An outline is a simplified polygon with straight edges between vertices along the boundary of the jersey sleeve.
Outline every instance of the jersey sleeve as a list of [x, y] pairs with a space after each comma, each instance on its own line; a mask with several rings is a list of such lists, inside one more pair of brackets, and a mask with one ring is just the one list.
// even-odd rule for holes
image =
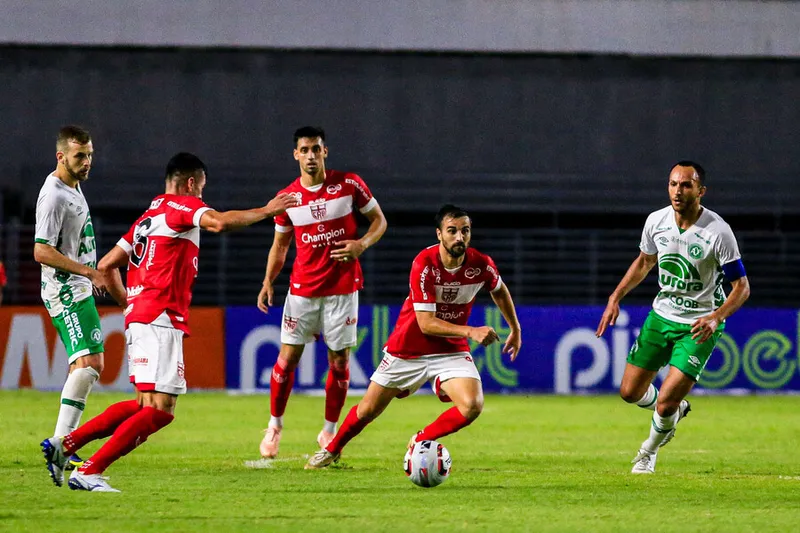
[[486, 271], [484, 275], [484, 287], [486, 287], [489, 292], [494, 292], [501, 289], [503, 286], [503, 282], [499, 273], [499, 271], [491, 257], [485, 255], [486, 265]]
[[410, 297], [415, 311], [425, 311], [436, 312], [436, 291], [434, 283], [434, 275], [432, 266], [427, 261], [417, 258], [413, 263], [410, 276]]
[[730, 227], [726, 223], [719, 233], [713, 247], [713, 251], [718, 264], [722, 266], [741, 259], [741, 256], [736, 239]]
[[57, 247], [63, 223], [66, 203], [60, 200], [53, 192], [44, 194], [39, 198], [36, 209], [35, 238], [35, 242]]
[[187, 231], [195, 227], [200, 227], [200, 219], [204, 213], [213, 209], [203, 202], [200, 198], [190, 197], [182, 197], [180, 202], [172, 200], [167, 202], [167, 224], [174, 230], [180, 233]]
[[275, 231], [281, 233], [287, 233], [293, 231], [293, 225], [290, 217], [287, 212], [283, 211], [285, 212], [279, 214], [274, 217], [275, 225]]
[[659, 252], [654, 239], [652, 231], [654, 227], [651, 214], [646, 221], [643, 229], [639, 247], [642, 252], [647, 255], [655, 255]]
[[119, 241], [115, 244], [121, 248], [130, 256], [133, 249], [134, 239], [134, 232], [137, 224], [133, 224], [130, 228], [119, 240]]
[[348, 180], [351, 181], [354, 188], [353, 194], [355, 205], [362, 214], [368, 212], [379, 204], [372, 194], [368, 187], [361, 177], [355, 174], [348, 174]]

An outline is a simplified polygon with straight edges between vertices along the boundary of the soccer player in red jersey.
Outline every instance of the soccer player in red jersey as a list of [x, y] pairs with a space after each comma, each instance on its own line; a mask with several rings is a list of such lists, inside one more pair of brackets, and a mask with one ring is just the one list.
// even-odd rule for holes
[[[171, 423], [178, 395], [186, 393], [183, 357], [183, 337], [189, 334], [189, 308], [195, 278], [198, 272], [200, 228], [216, 233], [244, 227], [281, 213], [297, 203], [289, 194], [279, 194], [263, 207], [241, 211], [217, 212], [201, 200], [207, 174], [206, 167], [198, 157], [188, 153], [179, 153], [169, 161], [166, 171], [166, 192], [156, 198], [111, 251], [99, 262], [98, 269], [104, 274], [110, 294], [125, 310], [126, 337], [130, 378], [136, 389], [136, 399], [113, 404], [101, 414], [65, 436], [48, 439], [44, 454], [50, 468], [52, 462], [61, 467], [71, 454], [93, 440], [112, 436], [98, 451], [69, 477], [70, 489], [104, 492], [120, 492], [110, 486], [102, 473], [115, 461], [146, 441], [149, 436]], [[127, 292], [122, 282], [119, 269], [128, 264]]]
[[306, 469], [317, 469], [327, 467], [338, 459], [344, 446], [383, 411], [394, 398], [402, 398], [416, 391], [426, 382], [431, 381], [438, 397], [445, 402], [451, 401], [456, 405], [440, 415], [436, 420], [412, 437], [408, 447], [421, 440], [434, 440], [455, 432], [472, 423], [483, 410], [483, 397], [481, 380], [470, 353], [467, 338], [486, 346], [500, 339], [494, 329], [488, 326], [470, 327], [467, 323], [477, 293], [485, 287], [511, 328], [503, 349], [513, 362], [518, 355], [521, 344], [521, 330], [512, 298], [491, 258], [469, 247], [471, 236], [471, 219], [465, 211], [453, 205], [444, 205], [436, 216], [438, 244], [427, 248], [414, 259], [410, 276], [410, 293], [404, 303], [394, 329], [385, 346], [383, 359], [374, 373], [364, 398], [351, 409], [333, 440], [309, 459]]
[[[326, 393], [324, 425], [316, 440], [322, 448], [333, 438], [346, 397], [349, 381], [349, 351], [357, 342], [358, 292], [363, 286], [363, 277], [358, 258], [381, 238], [387, 227], [386, 220], [376, 200], [363, 180], [356, 174], [325, 169], [325, 159], [328, 154], [324, 131], [320, 128], [302, 127], [294, 133], [294, 157], [299, 163], [301, 176], [280, 192], [295, 196], [299, 204], [276, 218], [274, 241], [269, 253], [264, 281], [256, 304], [265, 314], [273, 303], [274, 290], [273, 283], [284, 264], [293, 234], [297, 250], [283, 311], [280, 354], [273, 368], [270, 385], [271, 415], [265, 435], [260, 445], [260, 453], [265, 458], [273, 458], [277, 455], [283, 427], [283, 417], [294, 380], [294, 373], [306, 344], [322, 333], [328, 349], [329, 370], [325, 389]], [[369, 229], [359, 239], [354, 209], [369, 219]]]

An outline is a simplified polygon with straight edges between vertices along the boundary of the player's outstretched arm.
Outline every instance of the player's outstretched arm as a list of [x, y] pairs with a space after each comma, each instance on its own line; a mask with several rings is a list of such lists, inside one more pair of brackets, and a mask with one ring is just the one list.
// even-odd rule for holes
[[338, 241], [334, 243], [338, 247], [331, 251], [331, 258], [338, 261], [342, 261], [346, 262], [356, 258], [363, 254], [365, 250], [378, 242], [385, 232], [387, 228], [387, 221], [379, 205], [377, 205], [370, 210], [364, 213], [370, 224], [366, 233], [359, 240], [346, 240]]
[[263, 207], [246, 210], [234, 210], [221, 212], [212, 210], [207, 211], [200, 217], [200, 227], [211, 232], [218, 233], [237, 229], [251, 225], [284, 212], [288, 208], [298, 205], [297, 198], [286, 193], [279, 194]]
[[37, 262], [54, 268], [63, 271], [88, 278], [97, 289], [102, 291], [106, 289], [104, 278], [97, 270], [73, 260], [63, 255], [53, 246], [39, 242], [34, 244], [34, 258]]
[[429, 311], [415, 311], [417, 322], [423, 334], [436, 336], [449, 337], [464, 337], [474, 340], [484, 346], [489, 345], [499, 340], [499, 337], [493, 328], [486, 326], [475, 327], [455, 324], [440, 319], [435, 316], [435, 312]]
[[129, 261], [129, 254], [119, 246], [115, 246], [98, 262], [98, 270], [104, 277], [106, 281], [106, 289], [117, 304], [124, 308], [127, 306], [127, 295], [126, 290], [122, 281], [119, 269], [127, 265]]
[[512, 298], [506, 285], [503, 283], [501, 287], [490, 293], [493, 300], [500, 310], [505, 320], [509, 326], [510, 332], [507, 338], [502, 351], [509, 354], [511, 361], [514, 361], [518, 355], [522, 343], [521, 332], [521, 328]]
[[750, 287], [748, 278], [744, 276], [731, 282], [732, 289], [724, 304], [710, 314], [699, 318], [692, 325], [692, 339], [695, 339], [697, 344], [702, 344], [711, 337], [719, 325], [738, 310], [750, 296]]
[[596, 331], [596, 336], [599, 337], [603, 335], [608, 326], [613, 326], [619, 314], [619, 303], [628, 293], [642, 282], [657, 262], [657, 254], [649, 255], [641, 251], [635, 260], [634, 260], [616, 288], [609, 297], [608, 302], [600, 322]]
[[292, 231], [286, 232], [275, 231], [273, 242], [269, 252], [265, 275], [257, 300], [257, 306], [263, 313], [268, 313], [268, 307], [272, 306], [274, 293], [273, 283], [284, 265], [292, 239]]

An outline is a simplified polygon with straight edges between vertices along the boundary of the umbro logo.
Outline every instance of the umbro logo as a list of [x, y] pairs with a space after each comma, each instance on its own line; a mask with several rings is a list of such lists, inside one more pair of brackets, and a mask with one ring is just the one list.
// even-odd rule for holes
[[700, 361], [698, 357], [694, 356], [690, 356], [688, 359], [688, 362], [692, 365], [696, 367], [700, 365]]

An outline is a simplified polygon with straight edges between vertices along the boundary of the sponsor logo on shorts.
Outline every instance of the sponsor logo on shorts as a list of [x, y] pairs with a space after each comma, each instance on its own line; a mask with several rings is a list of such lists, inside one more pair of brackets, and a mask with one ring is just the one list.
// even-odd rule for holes
[[102, 342], [103, 338], [101, 330], [99, 328], [95, 328], [91, 331], [90, 335], [91, 339], [96, 343], [98, 343]]
[[693, 355], [691, 356], [689, 356], [688, 361], [690, 364], [696, 367], [700, 365], [701, 362], [700, 362], [699, 358]]
[[388, 368], [390, 365], [390, 361], [388, 357], [384, 357], [381, 361], [377, 369], [378, 372], [385, 372]]
[[147, 366], [149, 362], [149, 358], [147, 357], [133, 357], [131, 363], [135, 366]]
[[629, 355], [633, 355], [638, 351], [639, 347], [638, 343], [638, 339], [636, 340], [635, 340], [629, 352]]
[[296, 328], [298, 323], [298, 319], [290, 316], [285, 316], [284, 318], [283, 325], [284, 329], [290, 332], [294, 331]]
[[445, 287], [442, 291], [442, 298], [443, 302], [450, 303], [454, 302], [458, 295], [459, 291], [459, 287]]
[[357, 317], [353, 317], [353, 318], [348, 317], [345, 322], [346, 327], [347, 326], [351, 326], [356, 325], [358, 321]]
[[184, 363], [178, 363], [177, 370], [178, 376], [183, 379], [185, 378], [185, 367]]
[[73, 312], [65, 312], [62, 316], [66, 328], [72, 350], [74, 349], [84, 337], [77, 313]]
[[464, 357], [466, 358], [465, 359], [470, 362], [473, 362], [472, 356], [468, 355]]
[[468, 279], [472, 279], [476, 277], [481, 274], [481, 269], [479, 268], [469, 268], [465, 271], [465, 275]]

